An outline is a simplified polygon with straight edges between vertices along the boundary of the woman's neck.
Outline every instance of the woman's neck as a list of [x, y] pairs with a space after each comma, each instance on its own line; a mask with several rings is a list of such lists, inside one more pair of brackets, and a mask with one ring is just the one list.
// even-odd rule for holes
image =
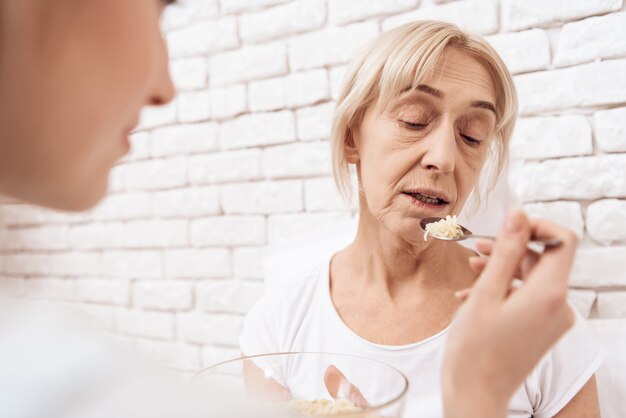
[[421, 241], [422, 231], [415, 231], [415, 241], [409, 242], [395, 235], [377, 220], [373, 219], [362, 213], [359, 222], [357, 233], [354, 242], [340, 253], [337, 260], [340, 269], [344, 270], [349, 269], [352, 285], [368, 286], [373, 285], [382, 287], [392, 297], [409, 289], [420, 291], [447, 288], [455, 288], [468, 283], [467, 269], [463, 267], [470, 252], [457, 244], [444, 242], [432, 239], [427, 241]]

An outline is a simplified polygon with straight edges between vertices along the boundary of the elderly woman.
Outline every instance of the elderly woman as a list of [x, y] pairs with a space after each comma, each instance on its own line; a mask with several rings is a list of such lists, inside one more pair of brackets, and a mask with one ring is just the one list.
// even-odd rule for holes
[[[457, 244], [434, 239], [424, 240], [419, 220], [461, 213], [488, 159], [495, 159], [496, 177], [507, 160], [508, 143], [516, 118], [517, 100], [512, 78], [496, 52], [483, 39], [464, 33], [453, 25], [437, 22], [414, 22], [382, 34], [350, 65], [336, 108], [332, 134], [333, 162], [337, 184], [344, 193], [350, 190], [350, 165], [355, 166], [359, 188], [359, 226], [353, 242], [309, 275], [279, 291], [267, 295], [249, 312], [239, 344], [245, 355], [273, 352], [314, 351], [354, 354], [379, 360], [403, 371], [410, 381], [406, 416], [441, 417], [440, 371], [442, 354], [453, 317], [461, 303], [454, 293], [472, 286], [477, 277], [479, 260], [467, 261], [475, 253]], [[599, 417], [599, 410], [594, 377], [603, 355], [581, 319], [530, 374], [509, 403], [508, 417]], [[296, 368], [281, 378], [293, 386], [309, 384]], [[249, 365], [245, 371], [251, 380], [258, 371]]]

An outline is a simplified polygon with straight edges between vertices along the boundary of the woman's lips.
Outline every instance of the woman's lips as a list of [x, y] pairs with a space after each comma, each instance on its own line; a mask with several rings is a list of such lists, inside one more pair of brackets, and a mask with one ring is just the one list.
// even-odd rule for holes
[[404, 190], [403, 193], [410, 195], [417, 198], [421, 198], [433, 200], [437, 200], [443, 203], [449, 203], [451, 199], [447, 194], [442, 191], [434, 189], [422, 188], [416, 188], [412, 189]]
[[432, 195], [423, 195], [419, 193], [403, 192], [403, 193], [409, 200], [412, 204], [420, 208], [435, 211], [440, 211], [444, 210], [448, 207], [449, 203], [443, 199], [437, 198]]

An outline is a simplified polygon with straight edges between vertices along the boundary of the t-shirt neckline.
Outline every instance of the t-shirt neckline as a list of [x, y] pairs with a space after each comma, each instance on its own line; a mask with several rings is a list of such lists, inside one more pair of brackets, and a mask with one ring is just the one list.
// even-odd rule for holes
[[319, 273], [319, 284], [323, 295], [324, 305], [324, 309], [327, 310], [328, 315], [338, 328], [345, 332], [360, 343], [373, 348], [384, 351], [402, 351], [409, 350], [424, 346], [434, 342], [446, 336], [454, 322], [454, 320], [445, 328], [433, 335], [422, 340], [413, 343], [402, 345], [391, 345], [375, 343], [368, 340], [362, 337], [352, 330], [342, 319], [332, 301], [330, 290], [330, 267], [334, 254], [321, 266]]

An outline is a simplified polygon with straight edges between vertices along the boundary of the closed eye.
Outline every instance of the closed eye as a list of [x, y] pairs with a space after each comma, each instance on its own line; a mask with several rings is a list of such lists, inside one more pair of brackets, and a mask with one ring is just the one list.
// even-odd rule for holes
[[461, 137], [467, 142], [473, 145], [478, 145], [482, 142], [474, 138], [464, 134], [460, 134]]
[[426, 128], [427, 124], [423, 124], [410, 122], [406, 121], [400, 121], [404, 127], [405, 127], [412, 130], [418, 131], [423, 129]]

